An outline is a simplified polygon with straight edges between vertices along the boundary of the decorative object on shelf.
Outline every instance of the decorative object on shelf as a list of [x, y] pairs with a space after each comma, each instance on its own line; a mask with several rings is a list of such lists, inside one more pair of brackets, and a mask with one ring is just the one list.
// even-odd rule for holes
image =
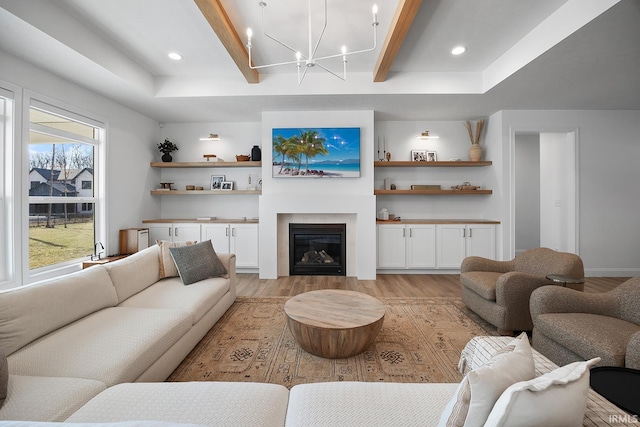
[[426, 154], [426, 161], [429, 162], [433, 162], [437, 161], [437, 155], [435, 151], [427, 151]]
[[390, 161], [391, 159], [391, 154], [390, 152], [386, 152], [385, 156], [386, 160], [386, 161]]
[[397, 188], [395, 184], [391, 184], [390, 187], [391, 190], [396, 190]]
[[430, 135], [428, 130], [421, 133], [421, 134], [416, 137], [423, 140], [430, 139], [437, 139], [440, 137], [435, 135]]
[[254, 184], [255, 180], [250, 173], [248, 176], [248, 185], [247, 190], [251, 191], [255, 191], [256, 190], [256, 186]]
[[388, 220], [389, 218], [389, 213], [387, 209], [385, 208], [384, 208], [377, 212], [377, 219], [382, 220]]
[[197, 188], [193, 185], [186, 185], [185, 189], [188, 191], [192, 191], [196, 189]]
[[[378, 136], [378, 144], [377, 157], [379, 161], [381, 161], [385, 160], [386, 156], [386, 140], [384, 136], [382, 136], [382, 145], [380, 143], [381, 136]], [[381, 149], [382, 146], [382, 150]], [[382, 155], [381, 154], [382, 151]]]
[[194, 189], [198, 191], [203, 191], [204, 189], [204, 187], [202, 186], [198, 186]]
[[482, 148], [480, 145], [480, 140], [484, 127], [485, 123], [485, 119], [481, 119], [476, 122], [475, 131], [475, 135], [473, 131], [471, 121], [465, 121], [465, 126], [468, 132], [469, 137], [471, 142], [471, 147], [469, 151], [470, 161], [480, 161], [482, 157]]
[[449, 161], [452, 162], [459, 162], [462, 160], [459, 158], [450, 158]]
[[214, 160], [217, 156], [214, 154], [204, 154], [203, 157], [206, 158], [207, 161], [210, 161], [211, 158], [214, 158]]
[[233, 189], [233, 182], [231, 181], [222, 181], [221, 184], [221, 190], [226, 191], [234, 190]]
[[249, 161], [250, 160], [250, 156], [248, 155], [236, 155], [236, 161], [241, 162]]
[[254, 161], [261, 161], [261, 150], [259, 146], [258, 145], [254, 145], [251, 150], [251, 160]]
[[165, 138], [164, 142], [156, 144], [160, 152], [163, 153], [162, 160], [164, 162], [170, 162], [172, 161], [172, 157], [170, 153], [178, 150], [178, 147], [172, 142], [167, 138]]
[[388, 177], [384, 179], [384, 190], [390, 190], [391, 188], [391, 182], [389, 177]]
[[472, 185], [468, 182], [463, 182], [463, 184], [454, 186], [451, 186], [451, 189], [456, 190], [476, 190], [482, 188], [479, 186]]
[[411, 160], [414, 161], [426, 161], [427, 159], [427, 151], [425, 150], [411, 150]]
[[441, 190], [441, 185], [411, 185], [411, 190]]
[[210, 189], [213, 190], [222, 190], [221, 185], [225, 180], [225, 175], [213, 175], [211, 176], [210, 185]]
[[158, 190], [171, 190], [171, 185], [174, 183], [170, 182], [161, 182], [160, 184], [161, 188]]
[[205, 137], [199, 139], [202, 141], [219, 141], [220, 139], [219, 135], [218, 134], [210, 133], [208, 137]]
[[[342, 46], [341, 53], [333, 54], [321, 57], [314, 57], [324, 34], [324, 30], [327, 25], [327, 0], [324, 1], [324, 26], [317, 40], [313, 43], [311, 23], [312, 19], [311, 0], [309, 0], [308, 17], [309, 21], [308, 34], [308, 39], [304, 44], [308, 44], [309, 50], [306, 56], [302, 54], [300, 50], [294, 48], [265, 32], [264, 21], [265, 8], [268, 4], [264, 1], [260, 1], [259, 4], [262, 8], [262, 33], [268, 38], [274, 41], [292, 52], [295, 56], [295, 60], [270, 64], [254, 66], [252, 60], [252, 44], [251, 39], [253, 35], [251, 28], [247, 28], [247, 43], [246, 47], [248, 51], [248, 64], [250, 69], [258, 69], [277, 66], [297, 64], [298, 84], [302, 82], [308, 70], [317, 66], [342, 80], [346, 80], [346, 70], [347, 56], [357, 54], [368, 52], [375, 50], [377, 45], [377, 28], [379, 24], [377, 17], [378, 8], [375, 4], [372, 9], [373, 19], [372, 23], [373, 29], [373, 46], [369, 48], [350, 52], [347, 51], [346, 46]], [[343, 68], [342, 76], [332, 71], [325, 66], [317, 62], [342, 56]], [[296, 19], [292, 18], [284, 17], [284, 19]]]

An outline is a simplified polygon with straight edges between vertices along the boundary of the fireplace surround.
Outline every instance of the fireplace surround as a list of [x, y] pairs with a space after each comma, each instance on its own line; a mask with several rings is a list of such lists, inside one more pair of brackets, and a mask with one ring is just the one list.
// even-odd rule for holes
[[289, 275], [313, 275], [346, 276], [346, 224], [306, 223], [289, 223]]

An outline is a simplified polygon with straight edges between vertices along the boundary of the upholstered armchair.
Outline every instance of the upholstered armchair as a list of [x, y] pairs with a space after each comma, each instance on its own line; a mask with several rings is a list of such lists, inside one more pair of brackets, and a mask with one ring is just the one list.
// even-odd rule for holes
[[602, 359], [599, 365], [606, 366], [616, 366], [640, 369], [640, 276], [626, 281], [610, 291], [602, 293], [584, 293], [558, 287], [546, 286], [534, 291], [531, 296], [530, 307], [534, 325], [533, 334], [533, 347], [560, 366], [579, 360], [586, 360], [596, 356]]
[[[527, 250], [509, 261], [498, 261], [474, 256], [465, 258], [462, 263], [460, 277], [463, 301], [471, 310], [496, 327], [501, 335], [513, 335], [513, 331], [530, 331], [534, 327], [529, 310], [529, 301], [532, 291], [542, 286], [554, 284], [551, 280], [546, 279], [546, 275], [552, 274], [568, 276], [581, 280], [585, 274], [581, 258], [575, 254], [555, 251], [547, 248], [536, 248]], [[579, 291], [583, 291], [584, 283], [568, 285]]]

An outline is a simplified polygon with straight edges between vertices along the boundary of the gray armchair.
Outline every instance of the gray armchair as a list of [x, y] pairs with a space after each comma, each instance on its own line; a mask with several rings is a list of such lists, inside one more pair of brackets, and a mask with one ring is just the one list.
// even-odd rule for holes
[[[544, 276], [551, 274], [557, 274], [582, 279], [584, 275], [583, 263], [579, 256], [571, 253], [559, 252], [546, 248], [535, 248], [526, 251], [509, 261], [499, 261], [478, 257], [467, 257], [462, 261], [460, 278], [462, 291], [462, 300], [470, 309], [497, 328], [501, 335], [513, 335], [513, 331], [531, 331], [533, 326], [529, 308], [529, 299], [532, 292], [541, 286], [555, 284]], [[585, 284], [572, 285], [577, 290], [582, 291]]]
[[530, 302], [530, 307], [534, 322], [533, 337], [533, 347], [560, 366], [576, 361], [599, 357], [603, 360], [598, 365], [607, 366], [616, 366], [640, 369], [640, 277], [629, 279], [609, 292], [599, 293], [585, 293], [563, 288], [545, 286], [533, 292]]

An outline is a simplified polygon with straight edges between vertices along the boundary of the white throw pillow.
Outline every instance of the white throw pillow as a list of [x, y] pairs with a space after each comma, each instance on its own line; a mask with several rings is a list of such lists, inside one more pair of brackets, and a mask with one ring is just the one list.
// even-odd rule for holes
[[444, 410], [440, 420], [439, 426], [463, 426], [468, 427], [484, 425], [495, 403], [505, 390], [514, 383], [534, 378], [535, 372], [533, 356], [528, 337], [526, 333], [522, 333], [518, 338], [510, 342], [508, 346], [494, 355], [486, 364], [470, 372], [464, 377], [455, 394]]
[[511, 386], [500, 396], [487, 420], [486, 426], [507, 426], [512, 427], [537, 425], [554, 426], [582, 426], [584, 417], [589, 386], [590, 373], [589, 368], [600, 361], [599, 357], [588, 361], [576, 362], [567, 365], [528, 381], [519, 382]]

